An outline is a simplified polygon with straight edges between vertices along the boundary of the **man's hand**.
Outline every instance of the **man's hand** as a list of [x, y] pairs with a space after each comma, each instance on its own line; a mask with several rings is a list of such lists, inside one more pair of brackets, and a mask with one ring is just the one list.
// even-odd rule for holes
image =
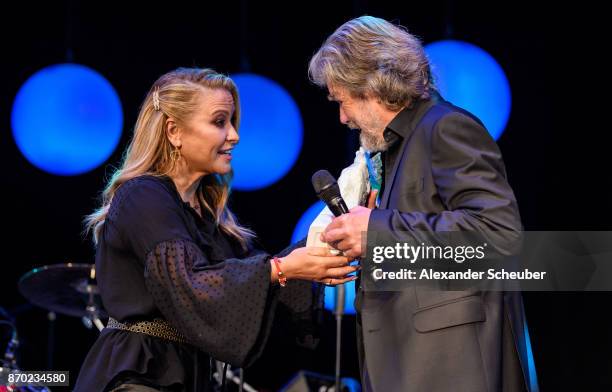
[[362, 257], [365, 250], [362, 243], [362, 237], [367, 231], [371, 209], [364, 207], [358, 206], [351, 209], [350, 213], [334, 218], [332, 222], [328, 225], [325, 231], [321, 236], [321, 240], [329, 244], [335, 248], [342, 251], [344, 255], [350, 258], [357, 258]]

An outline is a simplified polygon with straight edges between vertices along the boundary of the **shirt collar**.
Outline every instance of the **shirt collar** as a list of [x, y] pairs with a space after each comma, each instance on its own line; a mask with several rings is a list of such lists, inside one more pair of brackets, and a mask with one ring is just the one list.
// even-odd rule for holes
[[427, 110], [432, 106], [442, 100], [438, 93], [433, 92], [430, 99], [424, 100], [420, 100], [411, 105], [401, 110], [388, 125], [384, 131], [383, 136], [390, 146], [396, 143], [398, 140], [407, 138], [412, 132]]

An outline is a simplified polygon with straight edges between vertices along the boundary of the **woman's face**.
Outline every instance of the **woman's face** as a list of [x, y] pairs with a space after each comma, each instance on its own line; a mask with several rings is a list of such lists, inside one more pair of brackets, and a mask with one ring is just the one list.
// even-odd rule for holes
[[181, 134], [181, 155], [191, 172], [200, 173], [204, 175], [211, 174], [227, 174], [231, 171], [232, 150], [239, 140], [238, 134], [231, 122], [234, 111], [234, 101], [230, 92], [222, 88], [206, 89], [204, 93], [200, 95], [199, 103], [200, 107], [183, 128]]

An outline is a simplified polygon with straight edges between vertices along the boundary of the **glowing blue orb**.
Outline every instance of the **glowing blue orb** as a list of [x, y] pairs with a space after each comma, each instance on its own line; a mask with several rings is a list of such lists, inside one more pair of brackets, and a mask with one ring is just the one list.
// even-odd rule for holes
[[237, 85], [240, 93], [241, 109], [240, 141], [234, 152], [232, 164], [234, 171], [234, 179], [232, 184], [235, 189], [246, 191], [261, 189], [278, 181], [290, 170], [298, 158], [302, 144], [303, 128], [301, 115], [298, 107], [287, 91], [277, 83], [267, 78], [253, 74], [237, 74], [231, 76]]
[[432, 43], [426, 46], [426, 52], [430, 60], [436, 83], [443, 97], [452, 103], [476, 115], [484, 124], [493, 138], [497, 140], [505, 128], [511, 111], [511, 93], [509, 83], [503, 70], [493, 57], [478, 47], [469, 43], [451, 40], [445, 40]]
[[[308, 235], [308, 231], [311, 224], [326, 205], [321, 201], [318, 201], [307, 209], [305, 213], [301, 217], [295, 227], [292, 237], [292, 244], [304, 238]], [[355, 294], [355, 281], [352, 281], [345, 284], [345, 314], [355, 314], [354, 304]], [[335, 287], [325, 287], [325, 295], [324, 304], [326, 309], [333, 311], [335, 307]]]
[[92, 170], [104, 162], [114, 151], [120, 139], [123, 125], [123, 116], [121, 102], [114, 88], [105, 78], [95, 71], [85, 66], [74, 64], [60, 64], [47, 67], [37, 72], [28, 79], [19, 90], [13, 104], [12, 113], [12, 130], [14, 139], [19, 149], [29, 162], [43, 170], [56, 175], [76, 175]]

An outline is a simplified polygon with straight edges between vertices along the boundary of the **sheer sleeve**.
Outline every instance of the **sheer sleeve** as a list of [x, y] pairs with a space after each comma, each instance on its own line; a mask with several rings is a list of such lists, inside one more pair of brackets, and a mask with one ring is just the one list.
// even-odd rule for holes
[[258, 355], [262, 349], [270, 329], [271, 320], [276, 301], [276, 290], [271, 288], [269, 255], [259, 252], [245, 258], [229, 258], [213, 265], [191, 237], [178, 202], [165, 186], [156, 179], [146, 177], [125, 183], [117, 193], [108, 219], [117, 226], [127, 249], [135, 253], [144, 265], [146, 286], [153, 298], [156, 306], [167, 320], [189, 339], [191, 343], [219, 360], [238, 366], [248, 366]]
[[249, 353], [259, 351], [255, 344], [261, 329], [266, 335], [270, 324], [262, 322], [275, 302], [268, 304], [267, 300], [270, 292], [270, 265], [267, 257], [260, 254], [246, 259], [229, 259], [214, 265], [208, 265], [199, 248], [192, 242], [181, 240], [173, 240], [160, 243], [147, 255], [145, 275], [147, 286], [161, 312], [170, 321], [196, 345], [217, 359], [239, 366], [243, 366], [250, 362]]

